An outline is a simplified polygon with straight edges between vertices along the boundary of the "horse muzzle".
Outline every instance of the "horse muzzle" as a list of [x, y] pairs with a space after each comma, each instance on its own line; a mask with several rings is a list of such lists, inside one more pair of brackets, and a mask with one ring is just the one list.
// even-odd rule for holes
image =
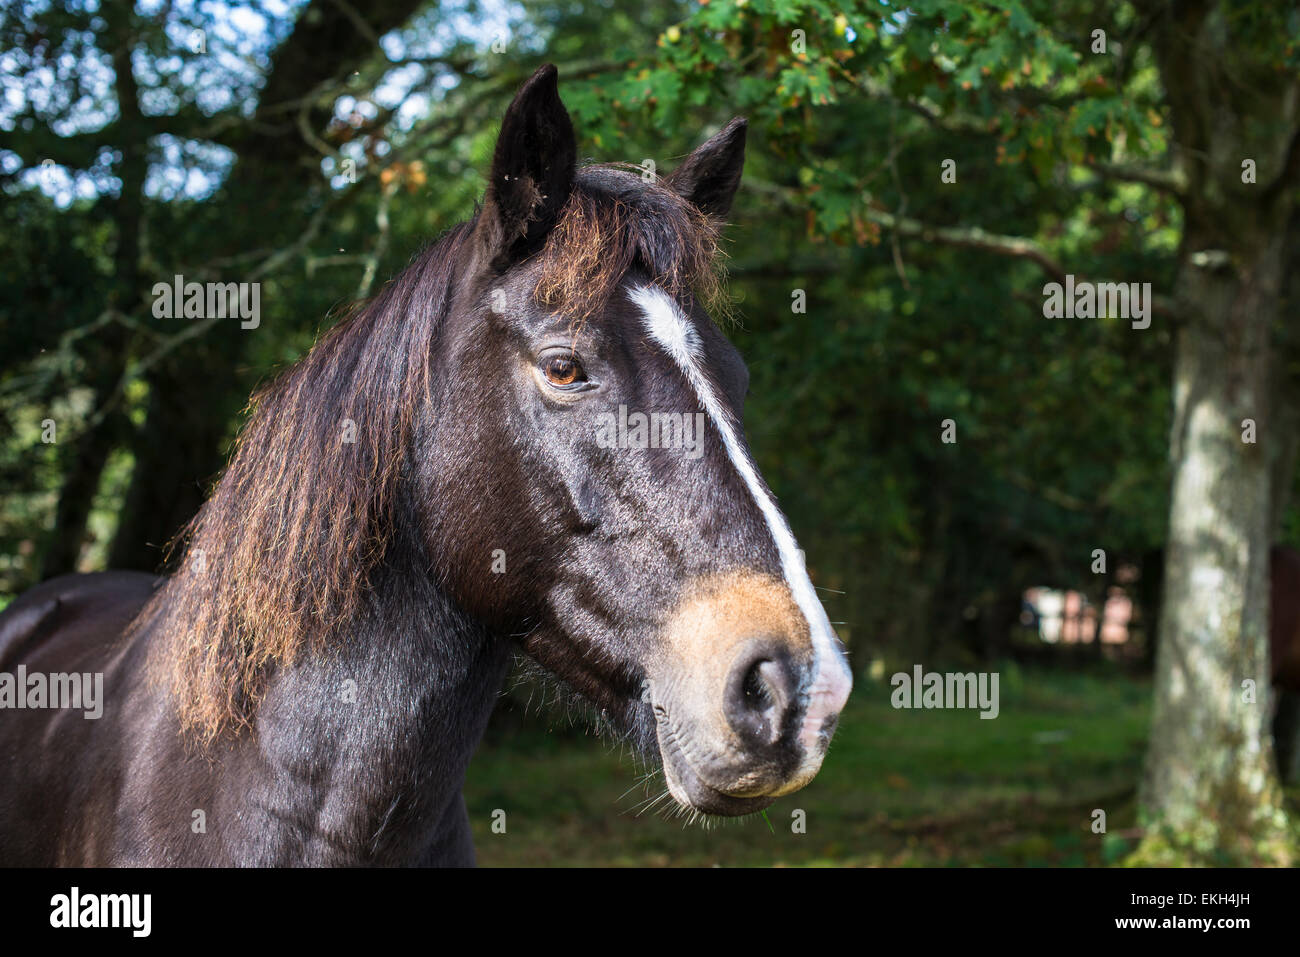
[[666, 630], [665, 656], [651, 678], [651, 697], [667, 789], [681, 806], [706, 813], [732, 816], [755, 812], [807, 784], [818, 772], [852, 683], [842, 656], [817, 656], [810, 635], [810, 625], [781, 581], [747, 573], [729, 576], [696, 588], [676, 610]]

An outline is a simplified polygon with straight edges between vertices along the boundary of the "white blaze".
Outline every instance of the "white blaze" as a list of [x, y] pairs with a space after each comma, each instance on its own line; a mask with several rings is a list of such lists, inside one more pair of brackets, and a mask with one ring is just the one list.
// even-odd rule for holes
[[814, 590], [791, 529], [770, 494], [764, 488], [754, 464], [742, 444], [735, 424], [727, 413], [709, 379], [701, 370], [702, 346], [698, 333], [670, 295], [656, 286], [638, 286], [629, 291], [629, 297], [643, 312], [643, 320], [650, 337], [665, 349], [683, 373], [720, 436], [729, 459], [745, 483], [764, 518], [780, 558], [784, 578], [809, 627], [814, 653], [814, 678], [799, 740], [804, 752], [803, 765], [791, 783], [800, 785], [820, 766], [821, 752], [815, 745], [825, 718], [842, 710], [851, 689], [851, 671], [835, 640], [829, 620]]

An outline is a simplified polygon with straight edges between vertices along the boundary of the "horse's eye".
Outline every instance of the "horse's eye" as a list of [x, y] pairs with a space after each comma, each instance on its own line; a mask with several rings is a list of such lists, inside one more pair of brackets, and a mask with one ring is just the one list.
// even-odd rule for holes
[[544, 370], [547, 380], [553, 385], [562, 387], [575, 385], [586, 381], [586, 375], [575, 355], [554, 355], [544, 361]]

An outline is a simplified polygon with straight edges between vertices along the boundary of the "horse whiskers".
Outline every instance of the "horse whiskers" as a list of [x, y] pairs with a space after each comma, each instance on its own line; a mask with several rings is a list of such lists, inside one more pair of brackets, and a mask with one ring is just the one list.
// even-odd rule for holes
[[648, 785], [653, 778], [662, 774], [662, 768], [650, 768], [635, 781], [631, 787], [621, 794], [617, 800], [621, 800], [638, 787]]
[[[678, 803], [668, 788], [664, 787], [660, 792], [650, 795], [630, 809], [635, 817], [641, 817], [647, 813], [652, 813], [666, 820], [681, 819], [683, 828], [699, 826], [708, 832], [724, 822], [723, 818]], [[620, 796], [619, 801], [637, 787], [648, 785], [654, 776], [662, 776], [662, 769], [651, 772], [644, 776]], [[756, 815], [744, 815], [743, 820]]]
[[529, 686], [529, 698], [524, 712], [528, 715], [534, 695], [541, 695], [541, 702], [537, 710], [538, 716], [550, 711], [549, 717], [568, 727], [584, 726], [586, 730], [615, 744], [630, 747], [632, 753], [639, 755], [647, 741], [645, 729], [634, 726], [625, 728], [618, 725], [606, 714], [599, 710], [567, 684], [531, 659], [521, 655], [516, 657], [509, 685], [511, 693], [525, 686]]
[[648, 799], [637, 806], [635, 816], [640, 817], [644, 814], [649, 811], [659, 814], [667, 814], [668, 806], [660, 807], [665, 801], [671, 799], [671, 793], [665, 788], [662, 792]]

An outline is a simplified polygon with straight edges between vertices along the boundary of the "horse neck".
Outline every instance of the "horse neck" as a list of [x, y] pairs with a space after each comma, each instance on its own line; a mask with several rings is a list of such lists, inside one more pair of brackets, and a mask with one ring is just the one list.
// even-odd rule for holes
[[278, 782], [294, 781], [296, 810], [314, 817], [326, 845], [351, 847], [363, 861], [401, 862], [403, 857], [444, 839], [448, 820], [463, 821], [460, 793], [468, 763], [482, 735], [509, 662], [509, 645], [460, 612], [438, 588], [422, 551], [399, 533], [374, 577], [374, 588], [337, 647], [281, 669], [270, 683], [256, 719], [258, 749], [269, 761]]

